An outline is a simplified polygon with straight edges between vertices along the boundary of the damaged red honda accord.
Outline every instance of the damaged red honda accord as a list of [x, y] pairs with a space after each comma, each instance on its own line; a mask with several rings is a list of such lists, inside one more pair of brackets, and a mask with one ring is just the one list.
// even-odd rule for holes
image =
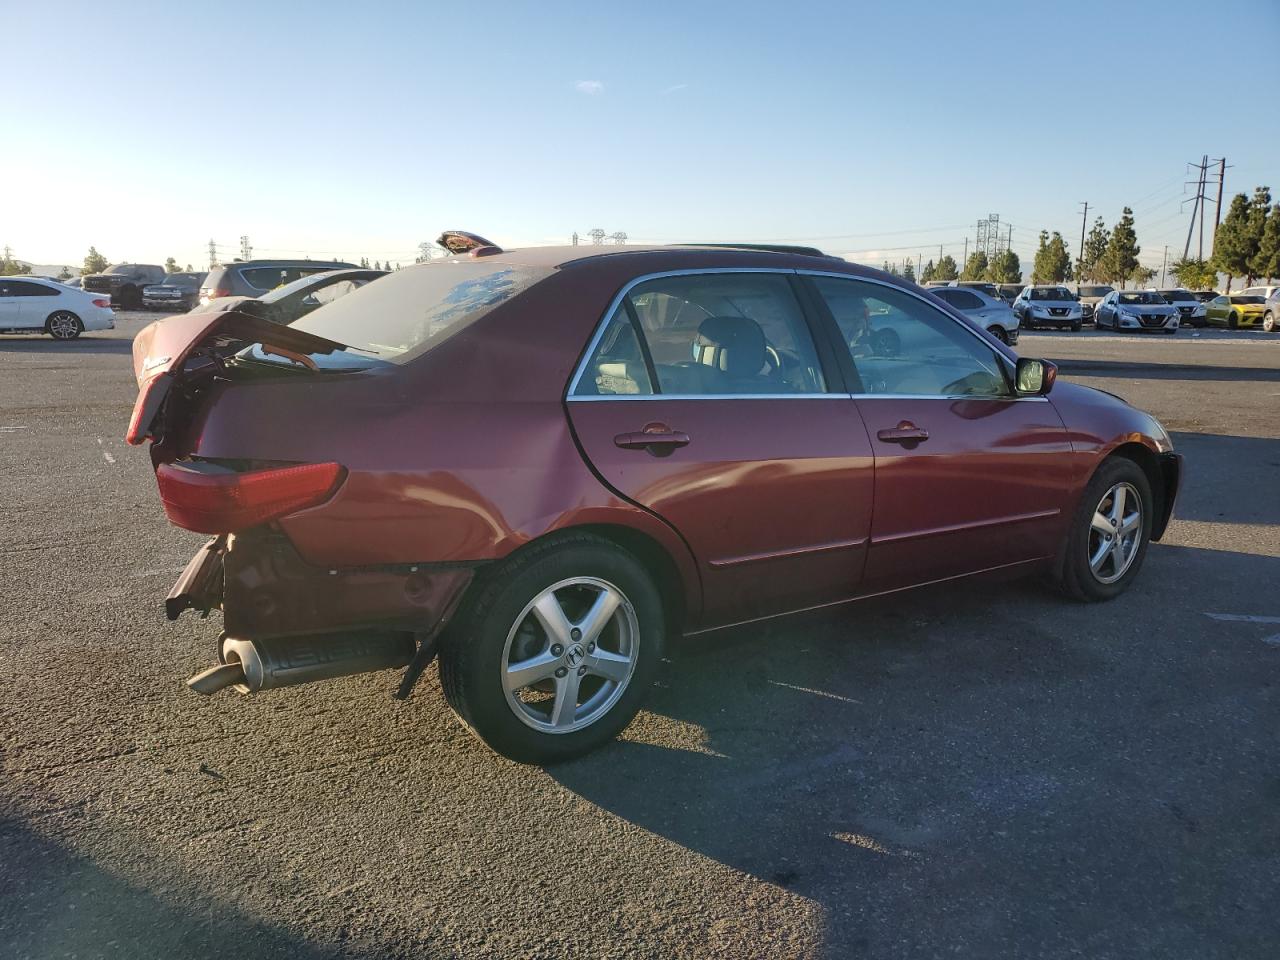
[[882, 273], [802, 249], [573, 247], [504, 251], [488, 246], [388, 275], [284, 328], [242, 313], [191, 314], [152, 325], [134, 343], [139, 392], [128, 439], [150, 443], [161, 499], [172, 524], [212, 535], [170, 592], [168, 615], [221, 608], [224, 626], [215, 666], [188, 681], [195, 691], [252, 691], [402, 666], [401, 697], [438, 652], [443, 691], [460, 718], [497, 752], [524, 762], [549, 762], [579, 754], [616, 736], [638, 711], [670, 635], [689, 634], [985, 572], [1045, 574], [1077, 601], [1107, 601], [1127, 588], [1170, 520], [1181, 464], [1158, 421], [1107, 393], [1059, 382], [1052, 364], [1017, 355], [923, 290]]

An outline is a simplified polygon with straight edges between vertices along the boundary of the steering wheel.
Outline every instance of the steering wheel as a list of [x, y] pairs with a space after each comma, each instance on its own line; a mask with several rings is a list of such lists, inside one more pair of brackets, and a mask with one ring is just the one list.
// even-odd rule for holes
[[782, 356], [776, 348], [770, 344], [766, 346], [766, 352], [770, 369], [770, 375], [783, 372], [785, 368], [785, 363]]

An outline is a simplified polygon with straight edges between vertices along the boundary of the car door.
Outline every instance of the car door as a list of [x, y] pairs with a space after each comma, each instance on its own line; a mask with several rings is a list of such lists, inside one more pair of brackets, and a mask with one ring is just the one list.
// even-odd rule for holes
[[10, 330], [24, 328], [21, 320], [24, 298], [19, 295], [16, 281], [0, 278], [0, 330]]
[[1062, 512], [1071, 492], [1070, 443], [1058, 413], [1044, 397], [1018, 397], [1011, 388], [1011, 364], [979, 334], [909, 290], [876, 281], [815, 275], [809, 280], [826, 307], [856, 401], [868, 429], [875, 457], [875, 500], [864, 585], [867, 590], [886, 590], [1044, 558], [1054, 554], [1066, 523]]
[[843, 382], [828, 341], [816, 341], [796, 292], [794, 274], [774, 271], [739, 270], [683, 272], [637, 280], [620, 295], [571, 383], [566, 406], [582, 450], [602, 479], [622, 496], [662, 517], [686, 540], [698, 563], [704, 595], [703, 626], [736, 622], [846, 599], [856, 594], [864, 565], [872, 508], [873, 463], [869, 437]]
[[1225, 323], [1228, 313], [1229, 301], [1227, 297], [1223, 296], [1218, 296], [1210, 300], [1206, 308], [1206, 318], [1209, 323]]

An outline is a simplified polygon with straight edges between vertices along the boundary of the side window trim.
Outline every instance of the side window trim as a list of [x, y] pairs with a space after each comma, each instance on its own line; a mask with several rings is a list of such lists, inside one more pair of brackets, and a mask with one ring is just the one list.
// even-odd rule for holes
[[626, 313], [644, 362], [646, 372], [649, 379], [650, 387], [649, 395], [662, 395], [662, 389], [652, 357], [649, 345], [633, 303], [628, 295], [622, 299], [622, 305]]
[[807, 300], [796, 293], [794, 282], [792, 288], [807, 329], [819, 354], [819, 363], [827, 383], [827, 391], [819, 393], [748, 394], [663, 394], [657, 379], [653, 379], [654, 393], [634, 395], [598, 395], [577, 393], [581, 381], [616, 311], [622, 303], [628, 303], [627, 312], [645, 352], [646, 366], [651, 364], [648, 348], [628, 299], [632, 289], [647, 281], [671, 277], [740, 273], [776, 275], [791, 278], [802, 272], [794, 268], [772, 267], [703, 267], [650, 273], [634, 277], [625, 283], [607, 306], [577, 363], [573, 375], [567, 383], [563, 400], [569, 402], [668, 400], [785, 399], [848, 399], [851, 393], [833, 389], [845, 378], [832, 379], [823, 352], [823, 341], [812, 328], [811, 308]]

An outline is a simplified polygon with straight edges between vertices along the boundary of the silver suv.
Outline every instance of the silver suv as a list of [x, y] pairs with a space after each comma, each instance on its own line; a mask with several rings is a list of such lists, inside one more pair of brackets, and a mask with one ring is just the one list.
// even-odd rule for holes
[[218, 298], [233, 296], [257, 298], [272, 290], [311, 274], [342, 268], [355, 268], [354, 264], [336, 261], [290, 260], [252, 260], [235, 262], [212, 268], [201, 285], [199, 293], [199, 304], [204, 305]]
[[1078, 332], [1082, 326], [1082, 308], [1074, 293], [1062, 285], [1034, 285], [1025, 287], [1012, 304], [1013, 312], [1019, 319], [1024, 330], [1042, 327], [1068, 328]]

